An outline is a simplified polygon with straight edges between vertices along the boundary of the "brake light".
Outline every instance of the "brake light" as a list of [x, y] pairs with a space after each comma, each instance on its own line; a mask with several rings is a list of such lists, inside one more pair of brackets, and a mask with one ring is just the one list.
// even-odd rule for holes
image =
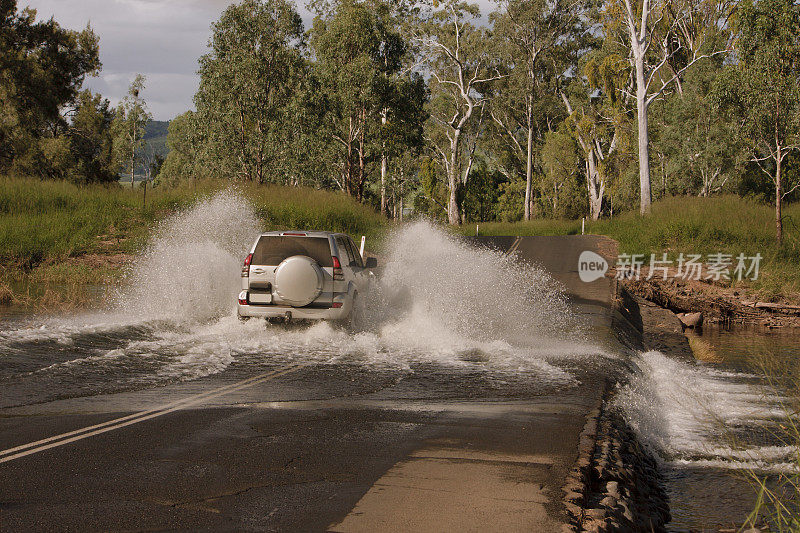
[[333, 267], [333, 279], [336, 280], [340, 280], [340, 281], [344, 280], [344, 276], [342, 268], [338, 257], [334, 256], [332, 257]]
[[243, 265], [241, 275], [243, 277], [249, 277], [249, 269], [252, 259], [253, 255], [251, 252], [246, 258]]
[[249, 304], [248, 299], [248, 293], [247, 291], [243, 291], [239, 293], [238, 297], [238, 301], [239, 305], [247, 305]]
[[304, 237], [308, 235], [305, 233], [293, 233], [285, 232], [281, 234], [283, 235], [281, 236], [300, 236]]

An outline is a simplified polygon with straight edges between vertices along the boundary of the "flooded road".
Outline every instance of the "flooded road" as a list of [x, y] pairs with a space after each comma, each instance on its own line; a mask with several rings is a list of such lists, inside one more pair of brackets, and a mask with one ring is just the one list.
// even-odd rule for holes
[[[423, 222], [395, 232], [377, 285], [361, 322], [354, 330], [326, 323], [281, 326], [255, 320], [240, 322], [234, 314], [241, 259], [257, 231], [257, 219], [234, 193], [222, 193], [165, 222], [102, 311], [68, 316], [0, 315], [0, 461], [15, 454], [3, 452], [43, 440], [55, 446], [0, 463], [0, 513], [8, 530], [169, 529], [325, 530], [341, 523], [344, 530], [402, 527], [396, 517], [420, 516], [430, 530], [458, 530], [481, 522], [499, 528], [497, 506], [505, 504], [506, 529], [562, 524], [566, 519], [561, 501], [564, 478], [576, 459], [580, 432], [610, 379], [620, 383], [615, 405], [663, 464], [671, 500], [674, 531], [716, 529], [740, 522], [749, 511], [748, 487], [730, 473], [754, 467], [765, 472], [788, 469], [796, 449], [770, 440], [768, 430], [783, 416], [782, 397], [764, 393], [762, 377], [752, 367], [751, 354], [778, 346], [786, 358], [797, 357], [797, 338], [788, 335], [784, 344], [749, 333], [738, 340], [712, 330], [691, 341], [699, 360], [652, 352], [636, 352], [618, 342], [612, 310], [613, 286], [607, 277], [586, 284], [577, 278], [577, 255], [588, 249], [612, 258], [609, 241], [592, 237], [484, 240], [479, 247], [454, 238]], [[407, 485], [432, 496], [421, 501], [403, 492]], [[419, 474], [432, 468], [439, 473], [442, 486]]]
[[[397, 232], [362, 322], [353, 330], [326, 323], [279, 326], [255, 320], [240, 322], [234, 314], [241, 259], [256, 233], [255, 217], [230, 206], [241, 200], [226, 192], [166, 222], [102, 312], [58, 317], [5, 317], [0, 324], [0, 503], [4, 530], [214, 529], [284, 530], [369, 529], [418, 516], [431, 530], [461, 530], [464, 526], [559, 527], [565, 518], [561, 501], [563, 480], [574, 462], [580, 432], [604, 388], [605, 369], [620, 358], [592, 340], [591, 318], [572, 306], [562, 287], [542, 269], [497, 249], [476, 248], [421, 222]], [[411, 485], [427, 498], [406, 497]], [[420, 473], [439, 471], [436, 483]]]

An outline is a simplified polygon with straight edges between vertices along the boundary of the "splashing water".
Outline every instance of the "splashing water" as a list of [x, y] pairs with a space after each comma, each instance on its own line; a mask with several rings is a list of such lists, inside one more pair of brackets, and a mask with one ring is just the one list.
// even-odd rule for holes
[[522, 265], [496, 251], [472, 246], [425, 221], [402, 227], [390, 238], [384, 271], [365, 310], [363, 328], [353, 333], [326, 321], [292, 329], [253, 320], [243, 324], [236, 319], [236, 295], [241, 287], [240, 266], [247, 249], [259, 232], [259, 223], [245, 198], [228, 189], [161, 223], [143, 254], [137, 258], [107, 312], [46, 319], [43, 325], [0, 332], [0, 355], [13, 354], [17, 363], [9, 365], [0, 374], [15, 375], [32, 387], [46, 377], [47, 388], [79, 394], [95, 393], [196, 378], [224, 371], [235, 363], [258, 364], [264, 361], [308, 361], [379, 366], [408, 370], [415, 364], [435, 364], [509, 376], [520, 372], [545, 384], [576, 385], [576, 379], [558, 363], [595, 349], [573, 340], [582, 338], [578, 320], [573, 316], [555, 282], [541, 270]]
[[797, 467], [792, 461], [798, 452], [796, 447], [777, 442], [765, 445], [757, 440], [786, 415], [781, 398], [767, 395], [756, 375], [724, 371], [675, 360], [659, 352], [653, 351], [642, 354], [636, 362], [639, 369], [616, 398], [616, 405], [622, 409], [628, 420], [647, 445], [669, 464], [732, 469], [753, 468], [762, 471], [790, 471]]
[[409, 333], [408, 338], [433, 338], [452, 343], [466, 337], [474, 340], [501, 341], [524, 346], [541, 346], [549, 340], [563, 343], [568, 333], [575, 334], [579, 325], [556, 282], [542, 270], [516, 262], [513, 258], [492, 250], [473, 247], [448, 235], [428, 222], [417, 222], [396, 233], [389, 243], [390, 254], [382, 280], [380, 294], [373, 300], [369, 318], [374, 322], [402, 324], [400, 329]]
[[230, 311], [233, 298], [240, 286], [239, 270], [244, 252], [259, 232], [259, 223], [251, 207], [243, 198], [230, 189], [219, 193], [184, 213], [169, 218], [157, 229], [155, 237], [140, 258], [135, 262], [126, 282], [126, 286], [115, 298], [114, 310], [119, 314], [142, 319], [166, 319], [176, 321], [200, 321], [220, 316]]

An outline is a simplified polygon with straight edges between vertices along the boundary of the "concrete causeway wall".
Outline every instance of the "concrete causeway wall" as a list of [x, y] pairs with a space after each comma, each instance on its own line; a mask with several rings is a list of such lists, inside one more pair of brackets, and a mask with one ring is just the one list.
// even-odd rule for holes
[[[583, 385], [595, 404], [586, 413], [586, 422], [579, 436], [576, 462], [564, 481], [563, 502], [567, 518], [562, 530], [571, 532], [638, 531], [663, 531], [670, 518], [668, 501], [656, 460], [650, 451], [643, 447], [620, 413], [609, 407], [617, 386], [625, 381], [627, 373], [623, 365], [590, 377]], [[575, 310], [589, 321], [592, 336], [608, 349], [624, 355], [658, 341], [652, 332], [645, 331], [638, 302], [622, 288], [612, 276], [618, 248], [617, 241], [601, 236], [543, 236], [539, 237], [483, 237], [469, 238], [476, 244], [515, 254], [517, 259], [540, 267], [562, 284]], [[599, 255], [607, 262], [609, 271], [602, 277], [590, 282], [582, 281], [579, 272], [579, 259], [586, 250]]]

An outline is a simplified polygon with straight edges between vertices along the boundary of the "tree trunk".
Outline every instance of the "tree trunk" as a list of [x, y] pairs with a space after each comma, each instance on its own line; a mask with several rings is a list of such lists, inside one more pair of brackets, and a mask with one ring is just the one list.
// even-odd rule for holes
[[533, 153], [533, 127], [530, 121], [529, 122], [527, 136], [527, 150], [526, 173], [525, 205], [524, 210], [524, 220], [529, 221], [531, 218], [531, 203], [532, 181]]
[[403, 220], [404, 197], [403, 194], [404, 174], [401, 166], [401, 174], [399, 184], [399, 208], [398, 219], [401, 223]]
[[385, 152], [381, 155], [381, 205], [380, 210], [382, 215], [388, 216], [387, 204], [386, 181], [387, 171], [387, 167], [388, 159]]
[[589, 198], [591, 220], [598, 220], [601, 212], [604, 192], [604, 183], [599, 178], [599, 173], [597, 169], [594, 153], [592, 150], [587, 153], [587, 187]]
[[134, 121], [132, 136], [132, 140], [133, 140], [131, 148], [131, 160], [130, 164], [131, 168], [131, 187], [133, 191], [134, 185], [134, 181], [135, 159], [136, 135], [136, 129]]
[[[382, 146], [381, 163], [381, 198], [380, 211], [383, 216], [388, 216], [386, 186], [386, 180], [388, 161], [386, 150], [385, 141]], [[382, 124], [385, 126], [387, 121], [387, 111], [384, 109], [381, 115]]]
[[460, 130], [456, 130], [451, 141], [451, 145], [450, 164], [448, 168], [448, 180], [449, 198], [447, 211], [449, 224], [454, 225], [459, 225], [461, 221], [459, 205], [460, 183], [460, 179], [458, 167], [460, 144]]
[[783, 244], [782, 207], [782, 197], [783, 193], [782, 182], [782, 157], [780, 144], [775, 143], [777, 147], [776, 158], [776, 175], [775, 179], [776, 189], [776, 201], [775, 205], [776, 211], [776, 237], [779, 245]]
[[360, 129], [358, 143], [359, 141], [358, 150], [359, 176], [358, 187], [358, 201], [363, 202], [364, 185], [366, 177], [365, 172], [365, 139], [366, 117], [366, 111], [363, 107], [360, 116]]
[[649, 212], [651, 207], [651, 190], [649, 156], [649, 145], [647, 91], [644, 69], [644, 49], [639, 52], [635, 53], [636, 88], [637, 113], [639, 170], [640, 186], [640, 214], [645, 214]]
[[245, 175], [245, 181], [251, 181], [252, 176], [251, 167], [247, 162], [246, 143], [246, 132], [244, 114], [243, 108], [239, 107], [240, 123], [240, 145], [241, 161]]
[[345, 188], [348, 195], [353, 196], [352, 181], [352, 154], [353, 132], [353, 121], [352, 114], [349, 118], [349, 124], [347, 146], [346, 166], [345, 181]]

